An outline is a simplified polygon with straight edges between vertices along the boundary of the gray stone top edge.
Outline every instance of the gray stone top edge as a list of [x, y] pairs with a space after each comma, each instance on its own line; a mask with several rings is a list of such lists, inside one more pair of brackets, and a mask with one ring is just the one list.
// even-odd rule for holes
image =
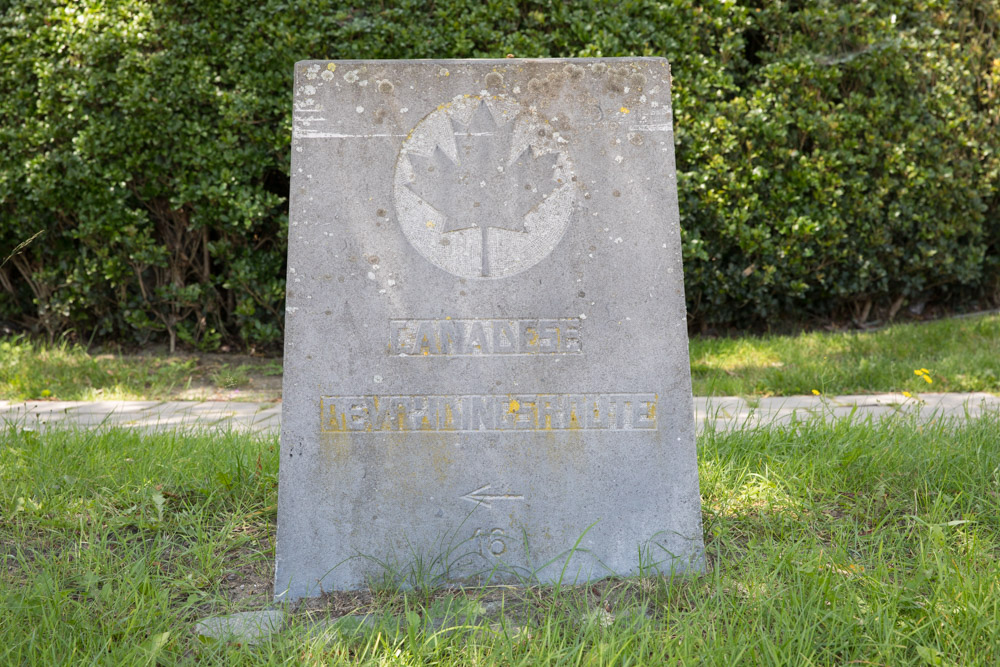
[[297, 61], [294, 66], [329, 63], [346, 64], [392, 63], [409, 64], [491, 64], [533, 63], [588, 62], [613, 62], [630, 61], [669, 62], [665, 56], [637, 56], [633, 57], [584, 57], [521, 58], [445, 59], [309, 59]]

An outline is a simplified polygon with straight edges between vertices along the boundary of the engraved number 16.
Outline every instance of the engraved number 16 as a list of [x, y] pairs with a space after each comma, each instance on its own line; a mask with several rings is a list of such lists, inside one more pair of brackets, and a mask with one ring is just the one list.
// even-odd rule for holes
[[494, 556], [501, 556], [507, 549], [505, 532], [500, 528], [494, 528], [486, 532], [481, 528], [477, 528], [473, 535], [473, 539], [477, 539], [479, 543], [479, 554], [485, 556], [487, 551]]

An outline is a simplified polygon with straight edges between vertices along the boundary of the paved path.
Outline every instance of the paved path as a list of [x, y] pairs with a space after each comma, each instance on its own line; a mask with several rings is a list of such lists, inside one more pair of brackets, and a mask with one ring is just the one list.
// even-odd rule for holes
[[[280, 429], [281, 403], [223, 402], [92, 401], [38, 401], [18, 402], [0, 401], [0, 424], [12, 423], [35, 428], [46, 428], [55, 426], [98, 427], [104, 425], [135, 427], [154, 430], [196, 428], [233, 429], [275, 433]], [[764, 398], [752, 405], [740, 397], [695, 397], [695, 415], [699, 430], [712, 423], [717, 428], [748, 428], [764, 424], [781, 423], [821, 416], [830, 419], [838, 418], [916, 414], [925, 421], [947, 417], [967, 418], [990, 412], [1000, 414], [1000, 397], [984, 393], [954, 394], [921, 394], [917, 400], [897, 393], [833, 397], [800, 396]]]

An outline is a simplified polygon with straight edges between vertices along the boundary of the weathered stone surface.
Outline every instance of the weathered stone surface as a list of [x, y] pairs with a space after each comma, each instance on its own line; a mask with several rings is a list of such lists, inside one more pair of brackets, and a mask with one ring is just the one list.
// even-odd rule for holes
[[262, 610], [258, 611], [241, 612], [219, 617], [211, 617], [203, 619], [197, 623], [194, 630], [197, 635], [225, 641], [253, 644], [259, 643], [271, 635], [281, 630], [285, 623], [285, 613], [281, 610]]
[[413, 585], [483, 579], [576, 582], [653, 567], [665, 570], [700, 569], [703, 559], [673, 150], [669, 68], [663, 59], [301, 62], [296, 65], [276, 583], [276, 595], [286, 600], [386, 581]]

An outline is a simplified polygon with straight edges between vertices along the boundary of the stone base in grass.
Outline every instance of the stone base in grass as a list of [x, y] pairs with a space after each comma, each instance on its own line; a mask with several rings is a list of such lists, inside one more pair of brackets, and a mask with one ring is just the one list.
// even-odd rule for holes
[[221, 616], [204, 618], [195, 625], [194, 632], [199, 636], [218, 640], [252, 645], [264, 641], [271, 635], [281, 630], [287, 621], [284, 611], [276, 609], [244, 612]]

